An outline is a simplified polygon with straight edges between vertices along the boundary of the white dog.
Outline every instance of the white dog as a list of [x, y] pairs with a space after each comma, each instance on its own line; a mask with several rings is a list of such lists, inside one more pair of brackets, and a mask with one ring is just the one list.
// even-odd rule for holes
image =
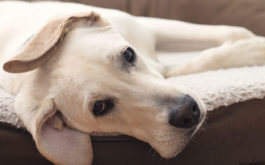
[[[0, 59], [2, 68], [0, 78], [2, 87], [17, 96], [15, 106], [16, 111], [35, 140], [38, 150], [48, 159], [57, 164], [91, 164], [93, 157], [89, 133], [119, 133], [133, 136], [148, 143], [164, 157], [169, 158], [176, 156], [181, 150], [200, 126], [205, 117], [205, 108], [203, 102], [189, 90], [166, 81], [164, 77], [168, 77], [213, 69], [265, 64], [265, 40], [241, 27], [197, 25], [178, 21], [150, 18], [136, 17], [120, 11], [93, 7], [79, 4], [52, 2], [29, 3], [12, 1], [13, 2], [0, 2]], [[220, 46], [203, 51], [200, 56], [184, 66], [162, 66], [157, 59], [156, 52], [162, 49], [186, 50], [207, 48], [214, 46]]]

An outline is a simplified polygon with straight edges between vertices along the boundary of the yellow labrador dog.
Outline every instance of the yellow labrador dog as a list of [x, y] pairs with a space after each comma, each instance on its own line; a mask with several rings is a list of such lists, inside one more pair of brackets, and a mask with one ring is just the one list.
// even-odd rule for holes
[[[0, 78], [0, 82], [2, 87], [17, 96], [15, 103], [15, 109], [34, 139], [38, 149], [44, 156], [55, 164], [76, 165], [91, 164], [93, 157], [89, 133], [103, 133], [107, 134], [118, 133], [133, 136], [150, 144], [162, 157], [169, 158], [176, 156], [199, 128], [205, 116], [205, 107], [201, 100], [187, 89], [168, 82], [164, 77], [168, 77], [214, 69], [251, 65], [265, 64], [265, 42], [263, 38], [257, 37], [247, 30], [239, 27], [198, 25], [177, 21], [152, 18], [136, 17], [120, 11], [70, 3], [49, 2], [31, 3], [14, 1], [10, 2], [0, 2], [0, 59], [2, 68]], [[187, 50], [207, 48], [213, 46], [220, 46], [203, 51], [196, 59], [183, 66], [162, 66], [156, 58], [157, 51], [162, 49]]]

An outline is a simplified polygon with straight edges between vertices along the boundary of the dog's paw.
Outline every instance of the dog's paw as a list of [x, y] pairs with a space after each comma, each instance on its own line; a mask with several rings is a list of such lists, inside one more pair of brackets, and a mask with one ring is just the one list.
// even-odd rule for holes
[[227, 26], [223, 26], [223, 28], [228, 30], [228, 34], [227, 32], [223, 37], [223, 43], [230, 42], [230, 43], [233, 42], [243, 39], [246, 39], [251, 38], [256, 36], [256, 35], [247, 29], [242, 27], [235, 27]]

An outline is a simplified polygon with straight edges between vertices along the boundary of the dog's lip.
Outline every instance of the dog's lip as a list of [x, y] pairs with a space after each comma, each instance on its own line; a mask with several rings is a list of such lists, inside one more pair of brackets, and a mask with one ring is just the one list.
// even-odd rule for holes
[[190, 137], [194, 135], [196, 130], [198, 127], [199, 126], [195, 126], [191, 128], [186, 131], [185, 135], [188, 137]]

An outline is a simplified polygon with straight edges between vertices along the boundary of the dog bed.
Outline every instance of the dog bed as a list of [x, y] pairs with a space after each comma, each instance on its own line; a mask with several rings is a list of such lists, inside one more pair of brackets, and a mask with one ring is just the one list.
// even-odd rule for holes
[[[185, 150], [177, 158], [169, 160], [165, 160], [161, 158], [146, 144], [128, 136], [106, 137], [95, 136], [91, 138], [94, 148], [94, 164], [123, 164], [126, 159], [133, 160], [128, 164], [141, 164], [144, 160], [144, 164], [161, 164], [159, 163], [174, 164], [180, 162], [186, 164], [194, 164], [194, 162], [201, 164], [236, 164], [240, 162], [244, 163], [265, 161], [265, 145], [264, 141], [265, 135], [262, 130], [265, 129], [263, 117], [265, 114], [265, 80], [265, 66], [256, 66], [252, 67], [236, 68], [225, 70], [209, 71], [207, 72], [189, 75], [185, 75], [168, 79], [171, 82], [188, 87], [194, 91], [204, 102], [208, 111], [208, 115], [207, 124], [201, 133], [198, 133]], [[13, 106], [15, 97], [0, 89], [0, 120], [1, 124], [0, 135], [0, 144], [6, 150], [0, 149], [0, 160], [10, 164], [16, 164], [19, 162], [45, 164], [50, 163], [39, 155], [29, 134], [23, 128], [23, 124], [17, 117]], [[196, 51], [192, 53], [181, 53], [172, 55], [171, 53], [161, 53], [160, 59], [163, 63], [178, 62], [183, 64], [198, 54]], [[27, 152], [17, 152], [17, 142], [22, 148]], [[206, 153], [213, 156], [206, 159]], [[229, 156], [225, 154], [229, 148]], [[219, 155], [221, 151], [225, 155]], [[124, 158], [119, 158], [120, 154]], [[193, 156], [192, 160], [188, 157]], [[149, 154], [145, 153], [150, 150]], [[217, 159], [222, 158], [222, 161]]]

